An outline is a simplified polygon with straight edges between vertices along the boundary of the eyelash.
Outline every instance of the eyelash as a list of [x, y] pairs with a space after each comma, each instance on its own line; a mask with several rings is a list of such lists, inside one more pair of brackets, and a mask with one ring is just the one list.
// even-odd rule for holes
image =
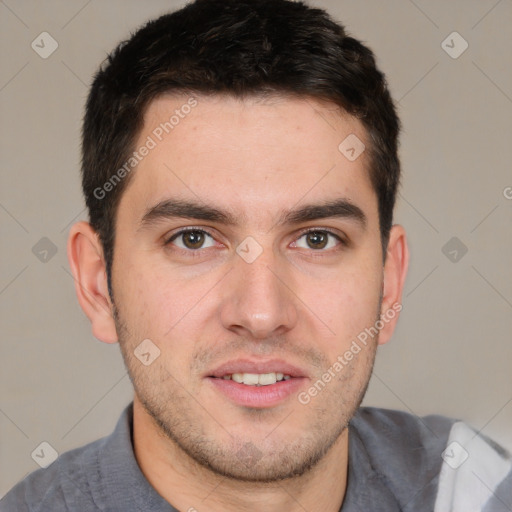
[[[329, 229], [325, 228], [308, 228], [300, 233], [300, 235], [294, 240], [296, 241], [310, 233], [326, 233], [334, 237], [340, 242], [339, 245], [346, 248], [348, 244], [341, 236]], [[166, 239], [164, 245], [168, 246], [172, 244], [170, 243], [180, 236], [189, 232], [198, 232], [206, 234], [214, 239], [215, 237], [208, 231], [202, 228], [188, 227], [174, 233]], [[185, 253], [189, 256], [194, 257], [201, 257], [203, 251], [209, 249], [182, 249], [178, 247], [175, 250], [179, 252]], [[314, 257], [321, 257], [327, 253], [331, 253], [337, 250], [336, 248], [328, 250], [317, 250], [311, 249], [312, 255]]]

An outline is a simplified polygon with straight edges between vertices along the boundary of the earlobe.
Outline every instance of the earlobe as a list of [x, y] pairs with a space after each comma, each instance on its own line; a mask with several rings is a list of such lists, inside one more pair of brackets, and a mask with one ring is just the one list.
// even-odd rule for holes
[[381, 318], [384, 325], [379, 334], [379, 344], [383, 344], [389, 341], [398, 321], [399, 313], [402, 308], [402, 295], [408, 268], [409, 254], [405, 230], [401, 225], [394, 225], [391, 230], [384, 269], [383, 292], [381, 310]]
[[75, 289], [80, 306], [91, 322], [93, 334], [97, 339], [106, 343], [114, 343], [118, 341], [113, 314], [113, 307], [108, 292], [107, 278], [102, 246], [98, 236], [89, 223], [82, 221], [72, 226], [68, 239], [67, 250], [68, 259], [75, 282]]

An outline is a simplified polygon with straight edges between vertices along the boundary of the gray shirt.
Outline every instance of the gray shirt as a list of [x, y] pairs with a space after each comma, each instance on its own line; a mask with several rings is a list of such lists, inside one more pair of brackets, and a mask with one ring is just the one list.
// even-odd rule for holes
[[[512, 464], [510, 455], [494, 443], [463, 424], [440, 416], [417, 417], [403, 412], [372, 408], [360, 408], [350, 423], [349, 432], [349, 459], [347, 492], [340, 512], [409, 512], [508, 512], [512, 511]], [[107, 437], [60, 455], [48, 468], [35, 471], [20, 482], [0, 501], [0, 512], [58, 512], [62, 511], [155, 512], [178, 512], [175, 508], [161, 497], [145, 478], [138, 465], [133, 452], [133, 402], [124, 410], [113, 433]], [[199, 512], [207, 509], [207, 501], [196, 507]]]

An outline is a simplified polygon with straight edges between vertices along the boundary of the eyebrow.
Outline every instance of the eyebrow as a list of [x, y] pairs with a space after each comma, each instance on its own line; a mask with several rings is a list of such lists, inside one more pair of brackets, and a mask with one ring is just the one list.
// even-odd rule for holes
[[[163, 221], [178, 218], [191, 219], [214, 222], [229, 226], [235, 226], [248, 218], [244, 215], [240, 216], [226, 210], [222, 210], [216, 207], [199, 202], [177, 199], [166, 199], [147, 209], [141, 220], [139, 230], [149, 228]], [[364, 230], [367, 225], [367, 217], [361, 208], [344, 198], [339, 198], [316, 204], [310, 204], [290, 210], [281, 212], [275, 225], [293, 225], [315, 220], [330, 218], [339, 218], [352, 220], [357, 222]]]

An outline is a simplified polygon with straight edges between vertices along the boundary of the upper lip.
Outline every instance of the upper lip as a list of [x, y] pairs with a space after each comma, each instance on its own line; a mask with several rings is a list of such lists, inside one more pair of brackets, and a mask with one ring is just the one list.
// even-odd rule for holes
[[254, 374], [277, 373], [282, 373], [291, 377], [307, 377], [306, 372], [295, 366], [281, 360], [276, 359], [265, 361], [253, 361], [246, 359], [239, 359], [226, 362], [213, 370], [207, 373], [206, 377], [214, 377], [221, 378], [227, 375], [231, 375], [235, 373], [250, 373]]

